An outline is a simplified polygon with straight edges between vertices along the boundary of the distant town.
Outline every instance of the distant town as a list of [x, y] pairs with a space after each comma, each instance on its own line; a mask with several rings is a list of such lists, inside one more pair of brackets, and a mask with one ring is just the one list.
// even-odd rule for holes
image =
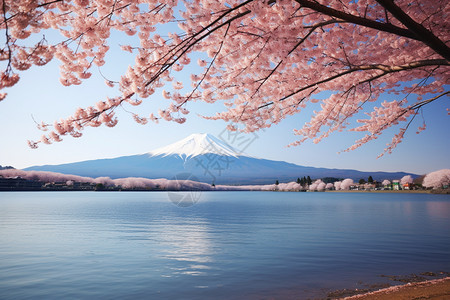
[[[300, 177], [289, 183], [281, 183], [275, 179], [272, 185], [259, 186], [264, 188], [258, 189], [253, 186], [217, 186], [213, 183], [209, 184], [202, 184], [202, 186], [192, 185], [190, 187], [180, 186], [159, 185], [147, 186], [131, 186], [111, 185], [95, 182], [85, 182], [70, 180], [59, 181], [43, 180], [39, 177], [33, 178], [23, 178], [20, 176], [4, 176], [4, 174], [0, 174], [0, 191], [159, 191], [194, 190], [205, 190], [209, 191], [220, 190], [253, 190], [276, 191], [295, 191], [302, 192], [348, 190], [351, 191], [428, 191], [450, 193], [448, 184], [444, 185], [438, 190], [422, 186], [424, 176], [416, 178], [404, 178], [397, 180], [384, 180], [381, 182], [374, 180], [371, 175], [366, 179], [359, 179], [356, 183], [351, 179], [347, 179], [328, 177], [317, 179], [313, 179], [309, 176]], [[0, 166], [0, 170], [16, 170], [10, 166], [4, 167]]]
[[[112, 191], [131, 190], [148, 191], [148, 188], [123, 188], [119, 186], [106, 186], [102, 183], [84, 182], [78, 182], [71, 180], [46, 182], [36, 179], [26, 179], [19, 176], [5, 177], [0, 173], [0, 191]], [[16, 168], [10, 166], [2, 167], [0, 164], [0, 170], [12, 170]], [[162, 189], [155, 188], [151, 190], [160, 190]]]

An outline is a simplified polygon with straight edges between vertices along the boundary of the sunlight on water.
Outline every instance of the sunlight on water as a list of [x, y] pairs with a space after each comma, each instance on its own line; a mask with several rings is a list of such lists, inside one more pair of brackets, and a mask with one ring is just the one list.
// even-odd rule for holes
[[360, 287], [362, 283], [387, 282], [380, 275], [403, 275], [428, 271], [450, 271], [450, 199], [448, 195], [405, 194], [305, 193], [241, 192], [204, 192], [199, 202], [189, 207], [177, 207], [164, 192], [138, 193], [102, 193], [86, 192], [16, 193], [0, 193], [0, 299], [60, 298], [102, 298], [237, 299], [281, 297], [289, 299], [324, 298], [329, 290]]

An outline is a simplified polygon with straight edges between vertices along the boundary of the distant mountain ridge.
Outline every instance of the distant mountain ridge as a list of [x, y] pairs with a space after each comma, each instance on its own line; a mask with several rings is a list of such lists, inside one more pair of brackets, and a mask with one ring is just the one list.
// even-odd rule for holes
[[202, 182], [220, 184], [270, 184], [278, 180], [282, 182], [295, 181], [298, 177], [309, 176], [313, 178], [334, 177], [339, 178], [366, 179], [371, 175], [375, 180], [392, 179], [399, 179], [406, 175], [418, 175], [401, 172], [364, 172], [355, 170], [319, 168], [302, 166], [282, 161], [254, 158], [240, 152], [223, 141], [209, 134], [193, 134], [177, 142], [144, 154], [118, 157], [109, 159], [101, 159], [56, 165], [35, 166], [24, 169], [28, 171], [32, 170], [47, 171], [91, 177], [101, 177], [105, 176], [113, 178], [136, 177], [141, 177], [154, 179], [161, 178], [169, 179], [182, 176], [194, 178]]

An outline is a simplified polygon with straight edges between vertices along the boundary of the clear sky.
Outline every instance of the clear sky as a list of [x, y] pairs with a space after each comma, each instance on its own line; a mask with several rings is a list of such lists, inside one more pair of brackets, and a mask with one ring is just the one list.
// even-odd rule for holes
[[[39, 149], [34, 150], [27, 147], [27, 139], [38, 140], [43, 132], [38, 130], [33, 120], [49, 122], [72, 115], [78, 107], [85, 107], [105, 98], [119, 95], [118, 89], [107, 87], [97, 68], [92, 69], [93, 77], [80, 86], [63, 87], [58, 80], [59, 76], [58, 61], [56, 60], [43, 67], [34, 67], [21, 75], [21, 81], [11, 89], [7, 89], [8, 97], [0, 103], [0, 165], [11, 165], [17, 168], [23, 168], [34, 165], [57, 164], [93, 159], [106, 158], [145, 153], [183, 138], [193, 133], [207, 133], [226, 136], [224, 132], [226, 124], [221, 121], [210, 121], [200, 118], [197, 114], [212, 115], [223, 106], [200, 103], [190, 103], [187, 108], [192, 111], [184, 125], [164, 121], [158, 124], [150, 123], [143, 126], [134, 122], [131, 115], [125, 111], [118, 111], [119, 123], [115, 128], [102, 127], [85, 129], [81, 138], [65, 137], [63, 142], [50, 145], [40, 145]], [[419, 174], [450, 167], [450, 118], [447, 114], [449, 99], [447, 96], [425, 107], [423, 115], [428, 129], [418, 135], [414, 132], [422, 123], [422, 117], [417, 118], [406, 135], [406, 139], [395, 150], [393, 154], [376, 159], [398, 129], [390, 130], [377, 140], [351, 152], [338, 154], [338, 152], [352, 145], [355, 140], [361, 137], [362, 133], [346, 132], [337, 133], [317, 144], [309, 141], [298, 147], [287, 148], [286, 146], [297, 138], [292, 132], [292, 128], [301, 128], [304, 123], [309, 121], [313, 109], [306, 109], [302, 114], [290, 117], [283, 122], [263, 131], [248, 135], [252, 142], [244, 151], [248, 154], [256, 157], [290, 162], [306, 166], [354, 169], [365, 171], [402, 171]], [[119, 44], [125, 43], [122, 37], [113, 39], [110, 45], [112, 50], [108, 56], [107, 64], [101, 68], [101, 72], [109, 79], [118, 80], [121, 74], [133, 60], [131, 56], [119, 50]], [[156, 113], [159, 107], [167, 104], [160, 92], [147, 99], [138, 107], [125, 107], [131, 111], [147, 116], [151, 112]], [[188, 79], [189, 72], [180, 74]]]

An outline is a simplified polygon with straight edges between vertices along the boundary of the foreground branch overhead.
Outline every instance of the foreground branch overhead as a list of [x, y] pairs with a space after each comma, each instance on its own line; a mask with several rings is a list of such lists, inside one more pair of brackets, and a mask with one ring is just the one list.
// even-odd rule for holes
[[[224, 103], [224, 110], [206, 118], [214, 120], [221, 119], [229, 122], [228, 129], [252, 132], [278, 123], [288, 116], [300, 113], [305, 106], [320, 102], [320, 109], [301, 128], [293, 131], [300, 138], [291, 145], [299, 145], [308, 138], [317, 142], [334, 132], [347, 128], [360, 112], [366, 111], [369, 119], [357, 120], [362, 124], [350, 129], [368, 133], [348, 149], [354, 149], [382, 134], [389, 127], [401, 123], [406, 124], [385, 151], [389, 152], [402, 140], [417, 111], [437, 100], [449, 101], [445, 87], [449, 82], [450, 49], [448, 45], [450, 4], [444, 0], [414, 1], [399, 0], [327, 1], [296, 0], [170, 1], [138, 0], [93, 0], [55, 1], [1, 0], [0, 26], [3, 31], [4, 45], [0, 50], [0, 60], [4, 62], [0, 85], [0, 101], [8, 96], [2, 91], [19, 83], [20, 74], [34, 65], [43, 65], [55, 58], [60, 61], [61, 83], [67, 86], [80, 84], [91, 76], [92, 66], [104, 66], [106, 53], [119, 42], [110, 39], [112, 31], [120, 31], [135, 38], [133, 44], [121, 46], [123, 50], [134, 54], [136, 62], [118, 81], [107, 79], [105, 84], [117, 89], [118, 97], [100, 100], [93, 106], [78, 109], [73, 116], [53, 124], [41, 123], [40, 129], [53, 129], [36, 141], [29, 141], [30, 147], [61, 141], [66, 134], [79, 138], [84, 127], [115, 126], [118, 121], [114, 111], [118, 108], [150, 101], [159, 93], [171, 101], [170, 105], [146, 116], [133, 112], [134, 119], [141, 124], [163, 120], [185, 123], [189, 102]], [[29, 41], [45, 34], [48, 29], [62, 34], [64, 42], [52, 42], [42, 38], [35, 46]], [[195, 63], [203, 70], [190, 76], [190, 87], [181, 77], [179, 72]], [[169, 25], [170, 32], [166, 37], [159, 34], [159, 29], [176, 22], [178, 29]], [[387, 102], [386, 94], [407, 95]], [[191, 61], [194, 53], [201, 53], [197, 62]], [[328, 91], [330, 96], [323, 100], [323, 91]]]

